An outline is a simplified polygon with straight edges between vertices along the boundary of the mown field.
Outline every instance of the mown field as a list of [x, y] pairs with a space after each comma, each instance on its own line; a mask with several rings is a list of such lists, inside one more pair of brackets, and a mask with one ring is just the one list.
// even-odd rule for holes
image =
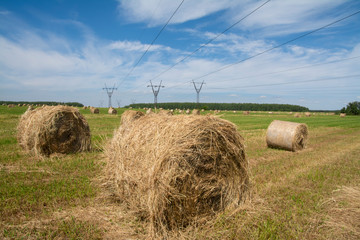
[[[287, 113], [252, 113], [248, 115], [230, 112], [221, 112], [219, 116], [236, 124], [240, 133], [245, 138], [246, 156], [249, 162], [252, 188], [251, 199], [241, 208], [233, 212], [225, 212], [203, 226], [188, 228], [173, 239], [356, 239], [360, 238], [360, 117], [317, 114], [310, 117], [295, 118]], [[68, 155], [57, 155], [44, 159], [38, 159], [22, 152], [17, 143], [16, 136], [16, 127], [20, 116], [27, 107], [8, 108], [0, 105], [0, 239], [147, 239], [148, 227], [147, 222], [134, 216], [120, 203], [114, 200], [102, 184], [102, 179], [104, 164], [103, 147], [120, 124], [120, 114], [111, 116], [106, 113], [106, 109], [101, 109], [99, 115], [91, 115], [89, 110], [79, 109], [90, 125], [93, 149], [91, 152]], [[265, 141], [266, 129], [273, 119], [306, 123], [309, 128], [309, 139], [308, 146], [304, 151], [294, 152], [267, 148]]]

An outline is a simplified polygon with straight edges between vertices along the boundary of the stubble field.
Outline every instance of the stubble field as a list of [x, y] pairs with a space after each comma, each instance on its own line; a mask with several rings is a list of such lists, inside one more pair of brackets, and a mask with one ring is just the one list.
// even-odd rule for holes
[[[308, 117], [295, 118], [287, 113], [252, 113], [245, 115], [241, 112], [220, 112], [219, 116], [236, 124], [240, 133], [245, 140], [245, 149], [250, 168], [250, 178], [252, 187], [250, 200], [234, 212], [227, 212], [219, 215], [205, 225], [187, 228], [173, 239], [194, 239], [360, 239], [360, 117], [318, 114]], [[91, 152], [66, 155], [54, 155], [49, 158], [41, 159], [23, 153], [16, 141], [16, 128], [19, 118], [27, 107], [8, 108], [0, 105], [0, 238], [5, 239], [146, 239], [148, 235], [148, 223], [144, 219], [139, 219], [112, 197], [103, 185], [103, 170], [105, 163], [103, 147], [112, 136], [114, 131], [120, 124], [120, 114], [126, 109], [121, 109], [116, 116], [108, 115], [106, 109], [100, 109], [100, 114], [92, 115], [89, 110], [79, 109], [87, 120], [91, 129], [93, 150]], [[295, 152], [267, 148], [265, 140], [267, 126], [275, 119], [306, 123], [309, 129], [309, 139], [307, 148], [303, 151]]]

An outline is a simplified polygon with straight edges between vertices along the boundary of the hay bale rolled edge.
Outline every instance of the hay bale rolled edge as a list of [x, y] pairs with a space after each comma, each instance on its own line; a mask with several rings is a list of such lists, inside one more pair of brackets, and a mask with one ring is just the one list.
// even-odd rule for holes
[[306, 146], [308, 135], [308, 129], [306, 124], [290, 122], [277, 120], [274, 120], [269, 126], [266, 133], [266, 142], [269, 147], [285, 149], [286, 150], [295, 151], [302, 150]]
[[112, 140], [105, 150], [108, 160], [106, 170], [109, 181], [114, 183], [115, 192], [125, 201], [132, 210], [139, 212], [150, 218], [152, 233], [160, 233], [184, 227], [197, 219], [210, 216], [218, 212], [239, 204], [245, 199], [249, 186], [248, 165], [245, 155], [242, 137], [238, 133], [235, 125], [227, 121], [211, 116], [182, 115], [170, 116], [161, 116], [153, 114], [142, 117], [126, 126], [122, 126], [116, 131]]
[[123, 112], [121, 116], [121, 125], [124, 125], [129, 124], [135, 120], [136, 120], [146, 115], [143, 112], [139, 111], [132, 110], [128, 110], [124, 112]]
[[117, 114], [117, 110], [115, 108], [111, 107], [108, 109], [108, 114], [115, 115]]
[[90, 150], [91, 146], [91, 138], [90, 129], [86, 120], [79, 112], [77, 108], [65, 106], [47, 106], [27, 111], [21, 116], [17, 129], [17, 136], [19, 144], [26, 152], [39, 156], [48, 156], [53, 153], [62, 153], [64, 154]]
[[94, 107], [90, 107], [90, 112], [93, 114], [99, 114], [99, 109]]

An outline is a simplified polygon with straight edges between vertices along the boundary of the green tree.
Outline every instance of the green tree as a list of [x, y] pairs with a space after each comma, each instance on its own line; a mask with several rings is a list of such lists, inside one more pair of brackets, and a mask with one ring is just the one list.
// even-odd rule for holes
[[342, 108], [341, 111], [343, 113], [345, 113], [351, 115], [360, 115], [360, 102], [354, 101], [356, 102], [351, 102], [347, 104], [346, 108]]

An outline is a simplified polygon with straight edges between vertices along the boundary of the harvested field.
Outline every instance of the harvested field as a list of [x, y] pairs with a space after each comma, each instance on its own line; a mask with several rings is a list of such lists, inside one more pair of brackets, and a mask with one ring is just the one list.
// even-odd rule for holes
[[[249, 163], [249, 178], [252, 188], [250, 199], [234, 211], [227, 211], [213, 216], [206, 223], [196, 226], [191, 225], [179, 232], [168, 232], [168, 239], [239, 239], [277, 239], [358, 239], [357, 201], [353, 201], [360, 183], [360, 118], [356, 116], [348, 116], [341, 118], [337, 115], [316, 114], [309, 118], [304, 117], [296, 119], [287, 112], [270, 115], [266, 113], [253, 113], [245, 117], [242, 112], [222, 112], [221, 117], [234, 123], [244, 140], [246, 156]], [[89, 110], [79, 109], [87, 120], [92, 134], [92, 147], [96, 151], [65, 155], [56, 155], [41, 161], [23, 152], [18, 145], [16, 137], [16, 128], [21, 115], [26, 111], [27, 107], [8, 108], [0, 105], [0, 197], [0, 239], [75, 239], [81, 237], [85, 239], [149, 239], [150, 220], [131, 210], [126, 203], [109, 194], [109, 190], [104, 184], [103, 173], [105, 165], [102, 148], [114, 135], [114, 129], [119, 129], [121, 116], [125, 109], [119, 109], [118, 115], [112, 116], [107, 113], [107, 109], [101, 108], [99, 114], [90, 114]], [[274, 119], [303, 123], [308, 126], [310, 137], [306, 148], [301, 151], [293, 152], [270, 148], [266, 144], [266, 129]], [[205, 116], [210, 111], [204, 111]]]

